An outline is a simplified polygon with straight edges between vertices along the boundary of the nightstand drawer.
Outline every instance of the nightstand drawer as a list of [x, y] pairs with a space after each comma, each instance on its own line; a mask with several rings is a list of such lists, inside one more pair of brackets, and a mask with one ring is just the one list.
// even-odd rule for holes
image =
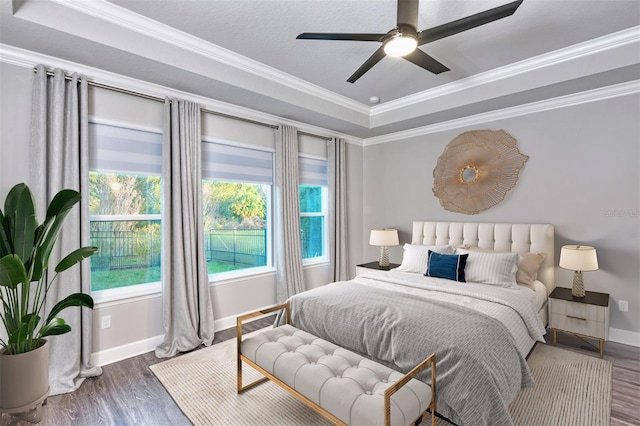
[[557, 330], [578, 335], [582, 338], [593, 338], [599, 340], [599, 347], [600, 357], [603, 358], [604, 342], [608, 340], [609, 330], [609, 305], [610, 301], [609, 294], [587, 291], [582, 298], [574, 297], [570, 288], [556, 287], [549, 295], [548, 303], [549, 309], [549, 326], [553, 331], [553, 344], [557, 343]]
[[605, 322], [605, 313], [607, 308], [600, 306], [555, 299], [550, 300], [551, 314], [565, 315], [570, 317], [581, 318], [581, 319], [599, 322]]
[[601, 339], [607, 339], [607, 335], [604, 322], [599, 322], [592, 320], [585, 319], [582, 317], [552, 313], [550, 321], [550, 326], [557, 329], [567, 331], [574, 333]]

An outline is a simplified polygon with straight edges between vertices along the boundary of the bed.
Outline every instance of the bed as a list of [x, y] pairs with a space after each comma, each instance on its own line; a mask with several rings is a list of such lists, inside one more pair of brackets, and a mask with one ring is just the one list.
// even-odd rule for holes
[[435, 245], [446, 244], [452, 246], [468, 245], [491, 250], [513, 252], [544, 253], [545, 257], [538, 269], [535, 291], [539, 308], [538, 313], [543, 323], [548, 325], [548, 315], [547, 302], [548, 296], [555, 287], [555, 280], [554, 227], [550, 224], [519, 224], [495, 223], [443, 222], [413, 221], [412, 244], [421, 245]]
[[[544, 341], [547, 297], [554, 287], [554, 232], [552, 224], [508, 224], [416, 221], [413, 225], [412, 244], [405, 245], [402, 265], [396, 270], [366, 273], [349, 281], [333, 283], [290, 297], [291, 321], [294, 326], [405, 373], [431, 352], [437, 353], [438, 413], [460, 426], [512, 424], [507, 406], [523, 388], [534, 386], [525, 359], [537, 341]], [[521, 264], [538, 255], [537, 266], [525, 285], [520, 284]], [[428, 383], [430, 371], [425, 371], [420, 379]], [[475, 282], [458, 280], [464, 273]]]

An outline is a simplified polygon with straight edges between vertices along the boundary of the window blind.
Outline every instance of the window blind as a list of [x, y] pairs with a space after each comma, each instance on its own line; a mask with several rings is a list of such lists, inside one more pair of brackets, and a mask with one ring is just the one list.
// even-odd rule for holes
[[204, 141], [202, 147], [202, 175], [204, 179], [209, 179], [221, 181], [266, 184], [273, 184], [273, 153], [271, 152], [235, 146], [212, 142]]
[[162, 166], [162, 134], [96, 123], [89, 123], [89, 164], [90, 170], [117, 173], [152, 175], [160, 175]]
[[299, 167], [300, 183], [301, 185], [324, 186], [328, 186], [328, 168], [327, 161], [323, 160], [305, 157], [298, 157]]

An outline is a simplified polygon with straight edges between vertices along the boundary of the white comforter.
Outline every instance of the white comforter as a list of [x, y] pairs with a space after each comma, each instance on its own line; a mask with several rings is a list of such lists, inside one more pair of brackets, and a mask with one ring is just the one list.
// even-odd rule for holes
[[432, 352], [437, 353], [438, 412], [460, 425], [513, 425], [507, 408], [520, 390], [534, 385], [524, 358], [534, 340], [543, 340], [544, 328], [533, 305], [519, 293], [481, 284], [461, 283], [395, 271], [367, 273], [348, 282], [337, 282], [295, 295], [289, 299], [292, 324], [319, 337], [366, 356], [402, 372], [407, 372]]
[[358, 276], [355, 280], [365, 282], [369, 285], [380, 287], [390, 287], [386, 282], [397, 284], [392, 287], [396, 291], [401, 291], [408, 294], [423, 295], [428, 294], [429, 298], [436, 299], [468, 307], [497, 319], [503, 323], [513, 336], [523, 357], [527, 356], [535, 341], [544, 343], [545, 327], [537, 313], [536, 307], [531, 303], [529, 295], [517, 288], [512, 289], [471, 282], [461, 283], [439, 278], [429, 277], [414, 273], [395, 271], [391, 270], [382, 272], [377, 271]]

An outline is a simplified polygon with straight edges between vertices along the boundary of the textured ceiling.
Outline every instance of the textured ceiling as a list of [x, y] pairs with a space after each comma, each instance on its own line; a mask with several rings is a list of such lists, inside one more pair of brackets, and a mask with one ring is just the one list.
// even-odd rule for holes
[[[383, 109], [386, 102], [411, 104], [416, 97], [455, 85], [502, 68], [516, 70], [519, 63], [640, 25], [640, 0], [525, 0], [513, 16], [422, 46], [424, 50], [452, 70], [436, 76], [402, 59], [385, 58], [353, 85], [345, 81], [378, 47], [378, 43], [296, 40], [296, 35], [302, 32], [387, 32], [395, 25], [396, 3], [392, 0], [178, 0], [94, 0], [83, 4], [83, 0], [0, 0], [0, 43], [21, 48], [127, 76], [361, 137], [367, 137], [519, 104], [529, 99], [542, 99], [640, 78], [640, 53], [605, 64], [595, 57], [592, 64], [570, 57], [565, 68], [549, 60], [545, 73], [530, 74], [528, 83], [517, 82], [509, 72], [503, 73], [499, 86], [488, 88], [482, 96], [470, 96], [467, 104], [461, 95], [454, 101], [438, 99], [442, 107], [424, 107], [413, 115], [400, 109], [394, 117], [375, 122], [367, 100], [372, 96], [380, 97]], [[421, 0], [419, 16], [419, 31], [504, 4], [511, 0]], [[218, 58], [213, 63], [205, 48], [210, 44], [214, 49], [223, 48], [254, 64], [251, 72], [238, 71]], [[163, 45], [161, 39], [178, 36], [179, 42]], [[191, 45], [189, 40], [205, 44]], [[91, 11], [87, 3], [98, 8]]]
[[[448, 66], [452, 71], [435, 76], [402, 59], [386, 58], [353, 85], [345, 81], [380, 45], [370, 42], [295, 40], [296, 35], [302, 32], [364, 32], [385, 33], [396, 25], [396, 2], [387, 0], [253, 1], [185, 1], [177, 2], [138, 0], [114, 0], [116, 4], [283, 71], [335, 92], [365, 103], [373, 94], [386, 101], [409, 95], [433, 87], [621, 30], [639, 24], [639, 1], [608, 1], [526, 0], [514, 15], [424, 46], [421, 48]], [[425, 29], [508, 3], [512, 0], [453, 0], [424, 1], [420, 2], [419, 29]]]

